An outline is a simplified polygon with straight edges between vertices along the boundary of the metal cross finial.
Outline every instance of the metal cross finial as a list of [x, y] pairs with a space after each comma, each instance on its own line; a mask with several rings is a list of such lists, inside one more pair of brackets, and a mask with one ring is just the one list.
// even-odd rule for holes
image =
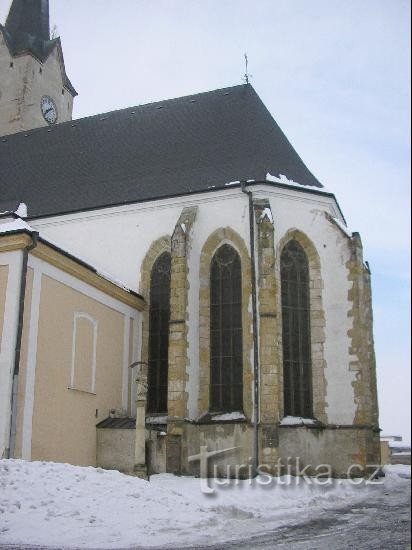
[[245, 73], [243, 77], [243, 79], [247, 85], [249, 82], [249, 80], [252, 75], [251, 76], [248, 72], [248, 58], [247, 53], [244, 54], [245, 62]]

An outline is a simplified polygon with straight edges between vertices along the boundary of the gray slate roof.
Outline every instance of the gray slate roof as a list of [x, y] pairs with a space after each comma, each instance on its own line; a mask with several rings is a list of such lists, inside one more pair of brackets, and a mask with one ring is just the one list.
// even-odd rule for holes
[[252, 87], [248, 84], [125, 109], [0, 138], [0, 200], [16, 199], [27, 204], [30, 218], [181, 195], [225, 187], [225, 183], [237, 180], [265, 180], [268, 171], [275, 176], [282, 174], [301, 184], [322, 187], [297, 154]]
[[19, 207], [20, 203], [18, 200], [12, 199], [14, 200], [0, 200], [0, 215], [5, 215], [14, 214], [17, 210]]
[[13, 0], [10, 8], [5, 27], [12, 34], [24, 33], [34, 36], [40, 40], [46, 41], [50, 39], [49, 12], [49, 0]]
[[56, 46], [59, 50], [59, 54], [63, 65], [64, 80], [64, 84], [74, 96], [78, 94], [65, 73], [63, 55], [61, 45], [60, 38], [50, 39], [49, 10], [49, 0], [13, 0], [9, 12], [6, 22], [4, 26], [0, 24], [0, 32], [2, 32], [10, 52], [13, 57], [29, 52], [41, 62], [45, 61]]
[[109, 417], [97, 423], [96, 428], [103, 429], [135, 429], [136, 425], [136, 419], [128, 417], [124, 418], [115, 418]]

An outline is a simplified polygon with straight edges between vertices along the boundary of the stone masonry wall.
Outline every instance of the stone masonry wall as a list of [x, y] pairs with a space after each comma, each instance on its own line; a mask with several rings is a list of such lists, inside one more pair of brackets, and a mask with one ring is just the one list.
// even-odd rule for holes
[[170, 423], [174, 421], [182, 421], [187, 415], [187, 394], [186, 390], [188, 359], [187, 351], [188, 347], [187, 335], [188, 331], [188, 315], [187, 311], [189, 282], [188, 277], [188, 256], [190, 248], [190, 234], [197, 215], [197, 207], [183, 209], [175, 228], [172, 238], [171, 255], [171, 286], [170, 309], [169, 352], [168, 399], [169, 430], [174, 431]]
[[277, 335], [279, 318], [277, 312], [277, 296], [278, 288], [275, 271], [274, 226], [269, 201], [263, 199], [254, 201], [255, 218], [257, 227], [258, 296], [259, 326], [259, 355], [260, 377], [260, 400], [259, 435], [261, 459], [265, 463], [274, 464], [278, 457], [278, 445], [277, 426], [280, 419], [281, 387], [280, 383], [281, 369]]
[[350, 369], [356, 372], [356, 379], [353, 384], [357, 408], [356, 409], [355, 424], [367, 424], [378, 427], [378, 410], [375, 355], [374, 351], [373, 330], [373, 318], [371, 296], [371, 285], [369, 268], [363, 263], [363, 252], [361, 239], [358, 233], [354, 233], [350, 243], [351, 249], [351, 259], [347, 262], [348, 278], [352, 283], [352, 287], [347, 295], [352, 307], [348, 314], [353, 320], [353, 328], [347, 332], [350, 339], [350, 354], [354, 359], [350, 365]]

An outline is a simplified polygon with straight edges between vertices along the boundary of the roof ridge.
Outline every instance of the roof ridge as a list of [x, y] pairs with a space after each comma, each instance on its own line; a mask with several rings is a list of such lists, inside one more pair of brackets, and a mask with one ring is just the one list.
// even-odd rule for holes
[[[139, 109], [156, 105], [161, 104], [176, 102], [186, 100], [197, 97], [210, 95], [218, 92], [222, 92], [235, 89], [244, 88], [247, 86], [253, 90], [253, 87], [249, 84], [241, 84], [227, 87], [210, 90], [203, 92], [199, 92], [192, 94], [163, 99], [162, 100], [150, 101], [146, 103], [138, 104], [109, 111], [86, 116], [78, 119], [75, 119], [71, 122], [81, 121], [87, 119], [100, 117], [135, 109]], [[60, 124], [66, 124], [65, 122]]]
[[86, 120], [90, 120], [103, 117], [107, 118], [111, 115], [123, 112], [136, 110], [167, 103], [178, 103], [178, 102], [206, 96], [220, 92], [227, 92], [228, 90], [243, 89], [251, 89], [257, 97], [259, 97], [252, 85], [249, 83], [247, 84], [241, 84], [192, 94], [159, 100], [149, 102], [121, 108], [85, 116], [80, 118], [58, 123], [55, 126], [51, 127], [44, 126], [1, 136], [2, 139], [7, 138], [11, 138], [14, 136], [26, 135], [30, 133], [35, 133], [50, 130], [56, 130], [62, 127], [73, 126]]
[[170, 198], [220, 189], [231, 189], [232, 181], [265, 182], [268, 173], [280, 178], [280, 174], [306, 187], [321, 187], [320, 183], [307, 168], [251, 85], [242, 84], [118, 110], [31, 131], [0, 138], [0, 190], [3, 200], [19, 196], [28, 206], [29, 218], [36, 218]]

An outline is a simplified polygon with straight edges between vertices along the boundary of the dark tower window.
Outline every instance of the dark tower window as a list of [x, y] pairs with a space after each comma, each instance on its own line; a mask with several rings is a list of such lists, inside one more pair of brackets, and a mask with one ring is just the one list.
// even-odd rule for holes
[[168, 354], [169, 332], [170, 306], [170, 287], [171, 257], [169, 253], [165, 252], [156, 260], [151, 271], [150, 292], [149, 329], [149, 361], [148, 384], [148, 412], [153, 413], [167, 413], [168, 375]]
[[210, 355], [210, 404], [212, 412], [241, 411], [243, 402], [242, 345], [242, 299], [241, 262], [238, 254], [234, 248], [226, 244], [218, 249], [211, 262], [210, 283], [210, 340], [211, 344]]
[[284, 401], [285, 415], [312, 417], [311, 362], [310, 309], [309, 280], [309, 269], [306, 253], [297, 241], [291, 240], [284, 248], [281, 255], [281, 283], [282, 305], [283, 349]]

